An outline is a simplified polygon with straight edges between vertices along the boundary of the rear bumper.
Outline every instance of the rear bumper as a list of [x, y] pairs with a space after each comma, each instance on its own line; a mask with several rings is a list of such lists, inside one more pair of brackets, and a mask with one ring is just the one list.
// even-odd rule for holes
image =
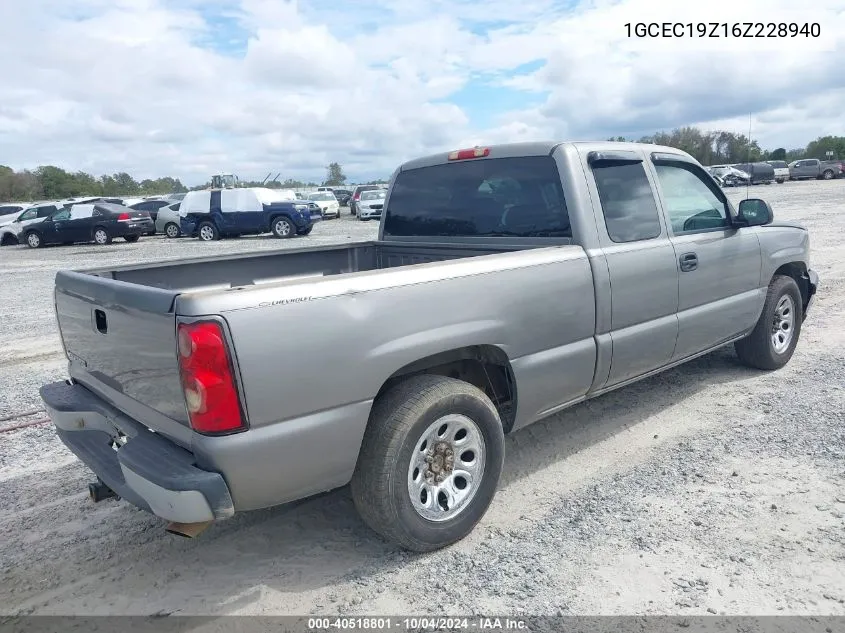
[[[196, 467], [194, 455], [161, 435], [150, 431], [105, 402], [81, 385], [58, 382], [43, 386], [40, 390], [41, 398], [62, 442], [106, 484], [121, 498], [166, 520], [182, 523], [195, 523], [227, 518], [234, 514], [234, 505], [227, 485], [221, 474]], [[123, 435], [126, 442], [116, 450], [113, 445]]]
[[152, 220], [144, 220], [146, 221], [130, 222], [117, 222], [111, 233], [112, 237], [120, 237], [136, 235], [144, 235], [155, 230], [155, 226]]

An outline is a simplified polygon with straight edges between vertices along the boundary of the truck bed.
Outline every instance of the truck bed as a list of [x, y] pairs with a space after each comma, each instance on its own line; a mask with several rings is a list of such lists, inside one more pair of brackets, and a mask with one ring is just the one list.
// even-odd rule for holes
[[[251, 344], [238, 333], [263, 332], [259, 338], [267, 342], [279, 334], [264, 331], [274, 327], [305, 340], [334, 347], [344, 343], [330, 340], [352, 327], [375, 322], [373, 315], [388, 313], [401, 319], [402, 310], [428, 310], [434, 300], [442, 301], [450, 320], [472, 324], [478, 308], [483, 316], [505, 309], [496, 294], [499, 283], [516, 284], [517, 304], [543, 294], [541, 279], [525, 282], [517, 269], [527, 262], [508, 259], [468, 270], [425, 271], [423, 275], [399, 278], [386, 269], [443, 261], [512, 253], [537, 247], [507, 245], [468, 245], [366, 242], [349, 245], [285, 250], [126, 266], [106, 270], [60, 271], [56, 276], [55, 305], [62, 340], [70, 362], [69, 376], [130, 416], [188, 448], [192, 439], [180, 382], [176, 352], [176, 316], [224, 314], [233, 331], [236, 355]], [[305, 306], [282, 305], [277, 317], [271, 317], [261, 326], [239, 323], [244, 314], [238, 304], [246, 301], [251, 307], [291, 303], [287, 295], [300, 296], [299, 285], [345, 274], [353, 281], [348, 287], [383, 288], [392, 290], [366, 300], [356, 299], [354, 292], [345, 299]], [[567, 246], [565, 254], [546, 254], [538, 262], [573, 260], [562, 264], [573, 275], [563, 286], [592, 291], [592, 282], [585, 254], [581, 247]], [[485, 308], [476, 300], [470, 315], [465, 293], [449, 289], [461, 286], [460, 276], [495, 270], [506, 270], [488, 282], [472, 282], [485, 297]], [[357, 278], [355, 274], [382, 271], [391, 278], [378, 282]], [[285, 373], [310, 361], [298, 356], [295, 364], [282, 356]], [[590, 301], [584, 331], [592, 333], [594, 308]], [[440, 280], [428, 289], [419, 289], [418, 280]], [[378, 328], [369, 335], [377, 346]], [[327, 292], [332, 296], [344, 295], [335, 288]], [[368, 353], [361, 349], [356, 354], [363, 358]], [[293, 317], [305, 310], [308, 316]], [[329, 327], [329, 334], [318, 332]]]
[[150, 264], [133, 265], [105, 270], [93, 270], [88, 273], [138, 285], [180, 292], [191, 292], [265, 284], [312, 277], [320, 277], [391, 268], [519, 250], [525, 246], [501, 245], [457, 246], [449, 244], [396, 244], [375, 241], [330, 247], [315, 247], [258, 253], [239, 254], [222, 257], [207, 257]]

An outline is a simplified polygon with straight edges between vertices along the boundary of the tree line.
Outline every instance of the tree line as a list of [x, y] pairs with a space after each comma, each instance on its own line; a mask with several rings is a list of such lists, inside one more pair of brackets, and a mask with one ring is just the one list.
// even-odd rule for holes
[[[84, 196], [124, 197], [186, 192], [190, 190], [177, 178], [168, 176], [138, 181], [125, 171], [109, 175], [95, 176], [82, 171], [70, 172], [52, 165], [41, 166], [33, 170], [16, 171], [7, 166], [0, 165], [0, 201], [18, 200], [22, 201], [56, 199]], [[790, 161], [806, 158], [826, 159], [830, 151], [835, 159], [845, 159], [845, 136], [824, 136], [810, 142], [805, 148], [787, 149], [782, 147], [769, 150], [764, 149], [744, 135], [725, 131], [707, 131], [696, 127], [688, 126], [640, 138], [638, 142], [651, 143], [673, 147], [687, 152], [704, 165], [726, 164], [765, 160], [781, 160]], [[348, 180], [340, 163], [332, 162], [326, 168], [326, 177], [322, 183], [305, 182], [289, 178], [280, 182], [277, 177], [270, 181], [247, 181], [242, 184], [249, 186], [265, 186], [273, 188], [304, 188], [320, 186], [343, 186]], [[384, 184], [387, 180], [380, 179], [360, 184]], [[210, 186], [210, 181], [189, 189], [203, 189]], [[614, 141], [634, 141], [621, 136], [608, 139]]]
[[[812, 141], [804, 148], [787, 149], [782, 147], [769, 150], [761, 148], [758, 143], [741, 134], [724, 131], [708, 131], [692, 126], [687, 126], [667, 132], [659, 132], [653, 135], [640, 138], [637, 142], [669, 146], [686, 152], [704, 165], [730, 164], [774, 160], [790, 162], [804, 158], [816, 158], [822, 160], [828, 159], [828, 152], [832, 152], [832, 158], [840, 159], [845, 158], [845, 137], [833, 136], [824, 136]], [[620, 136], [608, 138], [611, 141], [635, 141]]]

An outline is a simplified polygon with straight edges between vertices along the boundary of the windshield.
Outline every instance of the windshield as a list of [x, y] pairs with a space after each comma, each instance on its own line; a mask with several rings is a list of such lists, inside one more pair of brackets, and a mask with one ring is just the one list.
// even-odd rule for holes
[[309, 194], [309, 200], [322, 201], [336, 201], [335, 195], [330, 192], [320, 192], [316, 193]]
[[573, 237], [556, 161], [548, 155], [523, 157], [464, 161], [400, 171], [391, 191], [384, 222], [384, 236], [454, 236]]
[[375, 200], [384, 199], [386, 195], [386, 192], [382, 190], [383, 191], [366, 191], [362, 193], [361, 197], [361, 201]]

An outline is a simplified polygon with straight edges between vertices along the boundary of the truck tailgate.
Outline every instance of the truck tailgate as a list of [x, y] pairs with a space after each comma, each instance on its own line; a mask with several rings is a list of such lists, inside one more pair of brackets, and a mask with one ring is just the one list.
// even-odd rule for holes
[[62, 340], [70, 363], [69, 372], [72, 378], [146, 426], [170, 437], [182, 445], [187, 445], [190, 437], [189, 423], [180, 381], [177, 358], [175, 313], [173, 307], [178, 292], [118, 281], [98, 274], [61, 271], [56, 275], [55, 298], [56, 312]]

